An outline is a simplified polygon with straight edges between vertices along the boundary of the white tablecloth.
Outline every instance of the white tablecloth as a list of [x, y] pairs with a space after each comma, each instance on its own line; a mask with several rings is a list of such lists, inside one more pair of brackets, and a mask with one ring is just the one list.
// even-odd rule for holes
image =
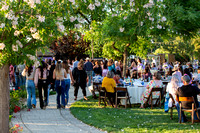
[[142, 86], [137, 87], [139, 86], [135, 86], [131, 87], [133, 86], [128, 86], [127, 89], [129, 93], [129, 96], [131, 96], [130, 100], [131, 102], [131, 104], [141, 103], [140, 99], [142, 95], [146, 88], [146, 86], [144, 86], [140, 87]]

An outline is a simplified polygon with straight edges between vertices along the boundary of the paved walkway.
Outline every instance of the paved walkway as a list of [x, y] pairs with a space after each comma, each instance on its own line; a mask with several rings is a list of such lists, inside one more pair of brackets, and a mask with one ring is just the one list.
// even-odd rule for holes
[[[60, 110], [56, 108], [56, 95], [52, 95], [49, 99], [49, 106], [47, 106], [46, 110], [44, 110], [40, 109], [39, 105], [39, 101], [37, 98], [37, 105], [36, 109], [32, 109], [30, 112], [25, 110], [12, 114], [16, 118], [12, 118], [10, 125], [21, 124], [19, 125], [23, 127], [23, 132], [26, 133], [47, 133], [45, 132], [52, 133], [75, 133], [79, 132], [88, 133], [98, 133], [103, 132], [95, 128], [85, 124], [78, 120], [70, 113], [69, 106], [64, 109]], [[73, 87], [71, 87], [69, 93], [70, 98], [69, 101], [69, 105], [70, 105], [75, 102], [74, 101], [73, 92]], [[79, 99], [83, 98], [82, 91], [83, 90], [79, 89], [78, 99]], [[90, 95], [90, 92], [87, 91], [87, 95]]]

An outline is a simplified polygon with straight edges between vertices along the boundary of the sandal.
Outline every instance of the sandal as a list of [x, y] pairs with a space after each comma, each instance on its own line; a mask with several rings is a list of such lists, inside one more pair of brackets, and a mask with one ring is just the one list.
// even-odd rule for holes
[[77, 100], [77, 97], [75, 97], [74, 100]]
[[83, 97], [85, 98], [83, 99], [87, 101], [89, 99], [87, 97]]

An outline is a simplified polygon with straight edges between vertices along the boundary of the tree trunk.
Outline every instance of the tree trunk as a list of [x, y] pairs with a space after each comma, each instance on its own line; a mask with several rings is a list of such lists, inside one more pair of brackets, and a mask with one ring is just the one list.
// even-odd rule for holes
[[125, 46], [123, 56], [124, 60], [123, 58], [123, 77], [125, 77], [126, 73], [127, 59], [127, 54], [128, 56], [127, 50], [127, 46]]
[[0, 132], [4, 133], [8, 133], [9, 131], [9, 101], [10, 97], [9, 93], [10, 95], [9, 80], [9, 65], [3, 65], [0, 69]]

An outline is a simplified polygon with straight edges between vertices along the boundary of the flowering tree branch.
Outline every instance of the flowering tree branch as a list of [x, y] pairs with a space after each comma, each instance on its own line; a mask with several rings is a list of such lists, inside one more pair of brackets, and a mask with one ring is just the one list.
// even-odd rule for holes
[[78, 9], [77, 13], [81, 15], [89, 24], [91, 24], [91, 20], [90, 22], [89, 19]]

